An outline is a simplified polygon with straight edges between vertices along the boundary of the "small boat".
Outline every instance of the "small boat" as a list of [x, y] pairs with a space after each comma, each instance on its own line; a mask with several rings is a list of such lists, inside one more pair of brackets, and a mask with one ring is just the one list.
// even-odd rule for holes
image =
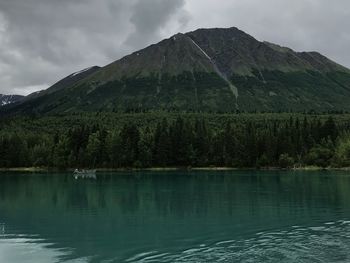
[[74, 173], [74, 177], [75, 179], [82, 178], [91, 178], [96, 179], [96, 170], [88, 170], [84, 169], [80, 170], [81, 169], [75, 169]]

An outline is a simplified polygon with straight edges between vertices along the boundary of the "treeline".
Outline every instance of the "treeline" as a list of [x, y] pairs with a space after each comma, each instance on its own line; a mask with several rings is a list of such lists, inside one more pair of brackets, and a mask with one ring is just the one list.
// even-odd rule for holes
[[291, 115], [279, 119], [261, 118], [257, 121], [250, 118], [231, 119], [224, 116], [217, 121], [203, 117], [189, 118], [179, 115], [175, 119], [165, 117], [147, 122], [139, 123], [131, 121], [119, 125], [107, 124], [100, 121], [92, 122], [82, 122], [78, 125], [62, 127], [62, 123], [57, 127], [56, 133], [50, 118], [50, 131], [45, 130], [45, 121], [40, 120], [41, 127], [32, 127], [34, 131], [18, 129], [14, 131], [4, 126], [0, 129], [0, 168], [18, 167], [91, 168], [129, 168], [164, 167], [208, 167], [212, 166], [245, 168], [280, 167], [284, 168], [293, 167], [301, 167], [310, 165], [324, 167], [341, 167], [350, 166], [350, 127], [349, 122], [336, 122], [333, 117], [322, 119], [318, 117], [306, 115], [302, 118]]

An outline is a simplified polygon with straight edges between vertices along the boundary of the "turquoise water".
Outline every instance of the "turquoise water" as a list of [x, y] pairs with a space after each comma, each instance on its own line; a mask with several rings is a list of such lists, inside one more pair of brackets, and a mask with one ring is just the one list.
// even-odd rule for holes
[[34, 174], [0, 173], [0, 262], [196, 262], [350, 262], [350, 175], [343, 172], [268, 172], [234, 171], [230, 172], [177, 172], [117, 173], [97, 174], [96, 179], [74, 179], [71, 174]]

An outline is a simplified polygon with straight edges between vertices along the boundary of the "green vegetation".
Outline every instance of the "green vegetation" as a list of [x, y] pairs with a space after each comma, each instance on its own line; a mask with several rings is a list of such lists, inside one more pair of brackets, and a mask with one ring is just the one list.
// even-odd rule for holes
[[60, 89], [35, 98], [29, 99], [20, 104], [8, 107], [8, 113], [51, 114], [86, 111], [91, 112], [101, 111], [108, 112], [124, 112], [147, 111], [153, 110], [218, 113], [236, 113], [237, 110], [243, 112], [286, 112], [291, 111], [296, 112], [313, 111], [320, 113], [331, 111], [350, 111], [350, 105], [347, 99], [350, 95], [350, 74], [338, 72], [326, 73], [307, 71], [287, 72], [263, 70], [259, 71], [255, 69], [251, 76], [232, 75], [230, 82], [237, 87], [239, 96], [235, 98], [227, 83], [218, 75], [214, 73], [194, 72], [185, 71], [177, 75], [155, 73], [149, 76], [127, 77], [117, 80], [106, 82], [97, 87], [88, 82], [80, 83], [72, 88]]
[[349, 102], [348, 102], [350, 79], [350, 74], [341, 72], [324, 73], [312, 71], [297, 71], [293, 72], [269, 71], [265, 70], [259, 71], [254, 69], [252, 76], [247, 76], [233, 75], [231, 81], [237, 86], [240, 96], [238, 100], [239, 109], [247, 111], [279, 111], [284, 112], [292, 110], [293, 112], [297, 111], [309, 111], [322, 112], [326, 110], [349, 110]]
[[151, 112], [147, 113], [119, 114], [115, 113], [88, 113], [69, 115], [38, 117], [23, 117], [1, 118], [0, 123], [0, 168], [28, 167], [69, 168], [81, 167], [114, 168], [181, 167], [220, 167], [253, 168], [275, 167], [286, 168], [311, 166], [326, 167], [350, 167], [350, 114], [328, 115], [286, 114], [216, 114]]

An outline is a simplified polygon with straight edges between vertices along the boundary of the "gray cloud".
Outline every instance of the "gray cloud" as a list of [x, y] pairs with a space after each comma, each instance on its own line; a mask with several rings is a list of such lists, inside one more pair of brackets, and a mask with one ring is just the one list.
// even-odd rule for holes
[[346, 0], [331, 1], [327, 0], [223, 0], [217, 1], [207, 0], [61, 0], [0, 0], [0, 93], [15, 93], [24, 94], [47, 87], [68, 74], [93, 65], [105, 65], [131, 52], [176, 33], [192, 30], [202, 27], [225, 27], [236, 26], [261, 40], [265, 40], [288, 46], [299, 51], [316, 50], [344, 65], [350, 66], [350, 54], [346, 51], [350, 43], [350, 32], [347, 27], [350, 22], [350, 2]]
[[127, 39], [125, 43], [126, 45], [130, 45], [134, 47], [141, 48], [140, 44], [143, 45], [148, 44], [157, 37], [162, 29], [171, 25], [167, 25], [170, 19], [168, 18], [174, 18], [173, 16], [176, 15], [175, 17], [179, 23], [182, 28], [188, 23], [187, 14], [182, 12], [180, 18], [178, 12], [185, 4], [184, 0], [149, 0], [147, 1], [140, 1], [136, 3], [134, 11], [131, 16], [130, 21], [134, 27], [134, 30], [131, 34]]
[[[177, 18], [177, 13], [185, 3], [181, 0], [151, 0], [147, 1], [141, 0], [40, 0], [2, 0], [0, 4], [0, 93], [18, 93], [25, 94], [50, 85], [61, 78], [73, 72], [92, 65], [104, 65], [134, 50], [163, 37], [161, 29], [166, 26], [168, 20], [182, 20], [181, 13]], [[157, 10], [160, 14], [151, 18], [152, 10]], [[174, 30], [180, 30], [176, 26]]]

